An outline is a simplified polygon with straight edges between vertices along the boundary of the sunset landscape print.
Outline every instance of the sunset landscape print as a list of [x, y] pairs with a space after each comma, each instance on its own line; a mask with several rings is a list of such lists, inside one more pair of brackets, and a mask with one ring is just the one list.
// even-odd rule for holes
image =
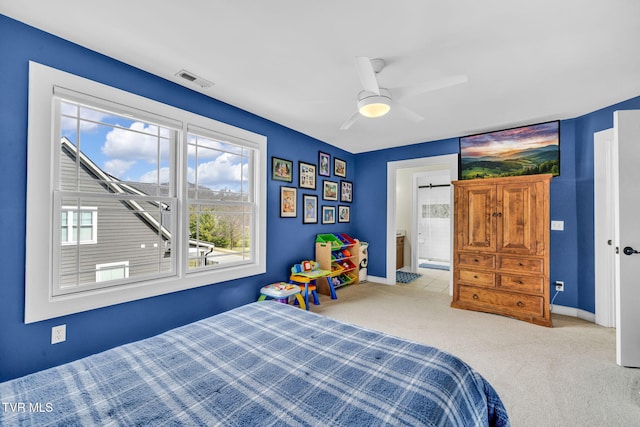
[[559, 121], [545, 123], [464, 137], [460, 138], [460, 161], [461, 179], [488, 178], [549, 173], [558, 176], [560, 171], [559, 156]]

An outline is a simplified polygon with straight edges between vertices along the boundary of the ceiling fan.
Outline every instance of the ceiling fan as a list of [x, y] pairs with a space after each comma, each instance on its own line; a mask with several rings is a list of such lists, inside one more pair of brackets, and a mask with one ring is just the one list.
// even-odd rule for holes
[[396, 101], [423, 93], [468, 82], [467, 75], [459, 75], [426, 82], [412, 86], [395, 88], [382, 88], [378, 85], [376, 74], [382, 71], [385, 65], [385, 61], [379, 58], [371, 59], [367, 57], [356, 57], [356, 68], [363, 90], [358, 94], [357, 111], [343, 123], [340, 129], [345, 130], [350, 128], [360, 116], [372, 118], [382, 117], [392, 109], [399, 111], [410, 120], [417, 122], [424, 120], [422, 116]]

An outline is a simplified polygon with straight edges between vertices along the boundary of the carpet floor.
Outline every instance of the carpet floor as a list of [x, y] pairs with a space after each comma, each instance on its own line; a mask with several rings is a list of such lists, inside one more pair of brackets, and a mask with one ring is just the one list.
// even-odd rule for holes
[[454, 354], [472, 366], [492, 384], [504, 402], [514, 427], [542, 426], [640, 426], [640, 369], [624, 368], [615, 364], [616, 348], [615, 329], [603, 327], [574, 317], [552, 314], [553, 329], [539, 326], [501, 316], [451, 308], [449, 295], [403, 286], [386, 285], [369, 282], [363, 284], [346, 286], [337, 290], [337, 301], [321, 294], [321, 305], [311, 307], [312, 311], [344, 321], [436, 347]]

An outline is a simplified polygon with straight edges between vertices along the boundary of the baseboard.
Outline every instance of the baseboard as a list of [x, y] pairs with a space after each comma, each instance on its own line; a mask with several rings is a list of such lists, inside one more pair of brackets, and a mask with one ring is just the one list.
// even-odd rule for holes
[[571, 307], [562, 306], [553, 304], [552, 309], [552, 313], [564, 315], [579, 318], [583, 320], [595, 323], [595, 314], [589, 312], [584, 310]]

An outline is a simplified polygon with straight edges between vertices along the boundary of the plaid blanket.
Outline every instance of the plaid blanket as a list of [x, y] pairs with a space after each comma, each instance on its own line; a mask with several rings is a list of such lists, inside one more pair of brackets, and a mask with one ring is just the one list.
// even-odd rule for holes
[[226, 426], [311, 425], [324, 426], [425, 425], [434, 426], [509, 425], [507, 414], [496, 392], [480, 375], [458, 358], [434, 348], [334, 320], [271, 300], [247, 305], [140, 341], [125, 345], [69, 363], [0, 384], [0, 425], [154, 425], [222, 425]]

